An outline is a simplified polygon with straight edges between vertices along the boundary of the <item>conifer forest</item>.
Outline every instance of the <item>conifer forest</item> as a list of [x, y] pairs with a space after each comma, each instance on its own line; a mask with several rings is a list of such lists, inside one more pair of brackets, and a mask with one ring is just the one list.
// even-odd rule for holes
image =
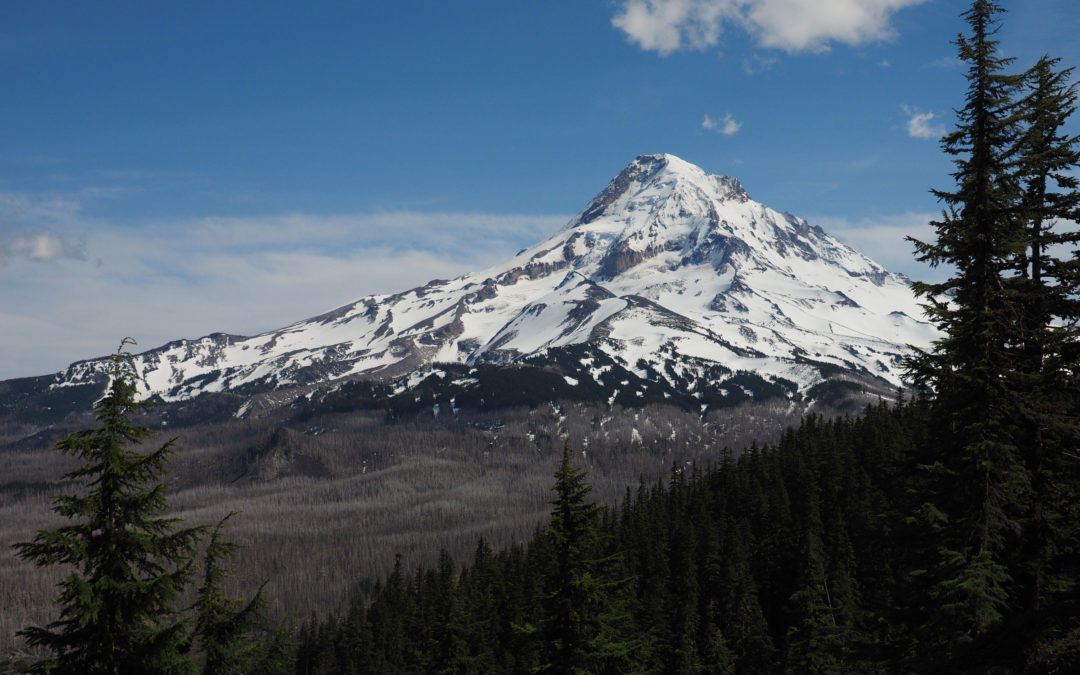
[[124, 344], [114, 357], [112, 387], [96, 408], [96, 426], [67, 436], [56, 448], [77, 462], [68, 479], [82, 487], [51, 502], [64, 524], [17, 544], [14, 555], [60, 574], [49, 621], [20, 629], [29, 654], [0, 664], [11, 673], [255, 673], [336, 674], [597, 673], [1080, 673], [1080, 138], [1066, 133], [1077, 99], [1073, 69], [1050, 55], [1021, 68], [995, 38], [1007, 15], [994, 0], [975, 0], [962, 15], [965, 29], [954, 43], [968, 83], [951, 130], [940, 141], [954, 171], [931, 188], [943, 209], [928, 240], [912, 240], [918, 258], [947, 272], [942, 281], [913, 285], [942, 337], [907, 360], [912, 387], [845, 417], [810, 414], [769, 442], [719, 449], [699, 461], [673, 463], [660, 480], [642, 478], [613, 500], [598, 499], [581, 440], [568, 433], [546, 492], [547, 516], [510, 542], [476, 536], [470, 556], [435, 548], [420, 565], [398, 561], [377, 575], [354, 579], [349, 596], [304, 616], [278, 616], [266, 599], [281, 574], [256, 572], [257, 588], [240, 592], [228, 580], [243, 564], [243, 550], [229, 536], [243, 512], [201, 525], [171, 517], [166, 486], [170, 442], [148, 453], [135, 448], [151, 431], [140, 424]]

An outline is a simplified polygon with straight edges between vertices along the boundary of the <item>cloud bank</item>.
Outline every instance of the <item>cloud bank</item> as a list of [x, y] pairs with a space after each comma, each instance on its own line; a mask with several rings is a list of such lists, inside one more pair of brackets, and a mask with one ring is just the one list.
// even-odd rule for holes
[[761, 47], [779, 49], [790, 53], [827, 50], [831, 43], [859, 45], [892, 38], [895, 34], [889, 22], [893, 14], [903, 8], [920, 4], [927, 0], [623, 0], [612, 20], [613, 25], [623, 31], [629, 40], [643, 49], [665, 55], [681, 49], [705, 49], [717, 45], [725, 28], [732, 27], [749, 33]]
[[[291, 214], [267, 217], [209, 218], [116, 224], [90, 220], [72, 208], [66, 221], [54, 221], [52, 230], [21, 234], [2, 245], [8, 256], [0, 271], [0, 379], [44, 374], [60, 370], [73, 361], [111, 353], [121, 336], [135, 336], [141, 349], [150, 349], [173, 339], [199, 337], [216, 331], [253, 335], [322, 313], [370, 294], [404, 291], [436, 278], [449, 278], [499, 263], [568, 222], [569, 215], [544, 216], [511, 214], [394, 212], [349, 214]], [[39, 264], [78, 256], [95, 261], [91, 264]], [[82, 247], [71, 247], [73, 240], [84, 240]]]
[[[76, 360], [108, 355], [123, 336], [135, 336], [141, 349], [151, 349], [173, 339], [196, 338], [217, 331], [250, 336], [325, 312], [368, 295], [404, 291], [436, 278], [448, 278], [496, 265], [563, 226], [570, 216], [479, 213], [390, 212], [347, 214], [298, 213], [261, 217], [212, 217], [119, 223], [104, 222], [84, 216], [77, 197], [63, 203], [64, 208], [43, 208], [40, 200], [28, 195], [22, 201], [21, 231], [3, 244], [8, 256], [0, 272], [0, 379], [54, 373]], [[833, 218], [810, 219], [892, 270], [928, 280], [926, 268], [913, 262], [906, 235], [932, 239], [931, 214], [916, 213], [855, 221]], [[82, 257], [93, 263], [56, 264]], [[714, 120], [719, 131], [724, 121]]]

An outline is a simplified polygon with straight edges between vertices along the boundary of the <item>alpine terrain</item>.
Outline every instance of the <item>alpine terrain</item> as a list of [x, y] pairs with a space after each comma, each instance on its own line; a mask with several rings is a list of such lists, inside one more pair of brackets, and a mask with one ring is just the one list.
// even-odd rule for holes
[[[906, 281], [801, 219], [753, 201], [736, 178], [713, 175], [673, 155], [640, 155], [560, 231], [491, 269], [389, 295], [371, 295], [324, 314], [254, 337], [215, 334], [195, 340], [175, 341], [137, 356], [141, 394], [171, 401], [190, 399], [208, 391], [237, 393], [235, 415], [283, 397], [266, 394], [299, 387], [304, 396], [325, 395], [347, 381], [379, 382], [369, 393], [402, 394], [424, 382], [453, 406], [468, 401], [484, 406], [485, 376], [500, 370], [492, 366], [517, 366], [544, 375], [547, 389], [559, 396], [625, 403], [665, 400], [700, 409], [765, 396], [782, 396], [807, 403], [851, 389], [887, 391], [902, 385], [902, 359], [910, 345], [926, 346], [934, 336]], [[106, 358], [79, 362], [52, 377], [33, 378], [53, 392], [78, 385], [103, 386]]]

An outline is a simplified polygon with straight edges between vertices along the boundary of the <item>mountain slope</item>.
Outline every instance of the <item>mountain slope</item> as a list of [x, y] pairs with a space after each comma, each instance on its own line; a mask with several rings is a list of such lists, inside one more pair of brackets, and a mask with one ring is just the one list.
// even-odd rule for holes
[[[198, 340], [179, 340], [137, 356], [144, 394], [175, 401], [208, 392], [255, 392], [356, 377], [394, 381], [427, 371], [436, 363], [487, 364], [540, 363], [572, 345], [584, 348], [579, 363], [588, 373], [589, 354], [603, 354], [629, 372], [693, 390], [704, 385], [708, 363], [729, 374], [748, 370], [767, 380], [789, 383], [804, 392], [839, 374], [895, 387], [902, 382], [901, 358], [910, 344], [926, 346], [936, 333], [924, 320], [906, 281], [800, 219], [754, 202], [735, 178], [712, 175], [672, 155], [639, 156], [560, 231], [495, 268], [449, 280], [437, 280], [400, 294], [368, 296], [320, 316], [253, 337], [214, 334]], [[52, 387], [75, 385], [101, 378], [103, 360], [78, 362], [54, 377]]]

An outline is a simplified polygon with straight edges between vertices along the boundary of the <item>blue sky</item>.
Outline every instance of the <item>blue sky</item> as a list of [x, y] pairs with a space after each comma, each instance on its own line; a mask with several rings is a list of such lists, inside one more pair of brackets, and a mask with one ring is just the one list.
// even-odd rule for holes
[[[111, 352], [125, 334], [147, 347], [215, 331], [251, 334], [285, 325], [375, 292], [389, 292], [493, 264], [558, 229], [636, 155], [669, 151], [714, 173], [738, 176], [753, 198], [821, 225], [891, 268], [919, 277], [930, 274], [913, 265], [903, 234], [927, 235], [925, 223], [939, 209], [928, 189], [949, 187], [949, 165], [936, 143], [962, 102], [965, 83], [951, 40], [965, 28], [958, 16], [967, 3], [938, 0], [647, 0], [271, 2], [40, 2], [5, 2], [0, 9], [0, 368], [0, 379], [54, 372], [72, 361]], [[1044, 52], [1080, 67], [1080, 6], [1073, 0], [1007, 0], [1000, 47], [1022, 70]]]

